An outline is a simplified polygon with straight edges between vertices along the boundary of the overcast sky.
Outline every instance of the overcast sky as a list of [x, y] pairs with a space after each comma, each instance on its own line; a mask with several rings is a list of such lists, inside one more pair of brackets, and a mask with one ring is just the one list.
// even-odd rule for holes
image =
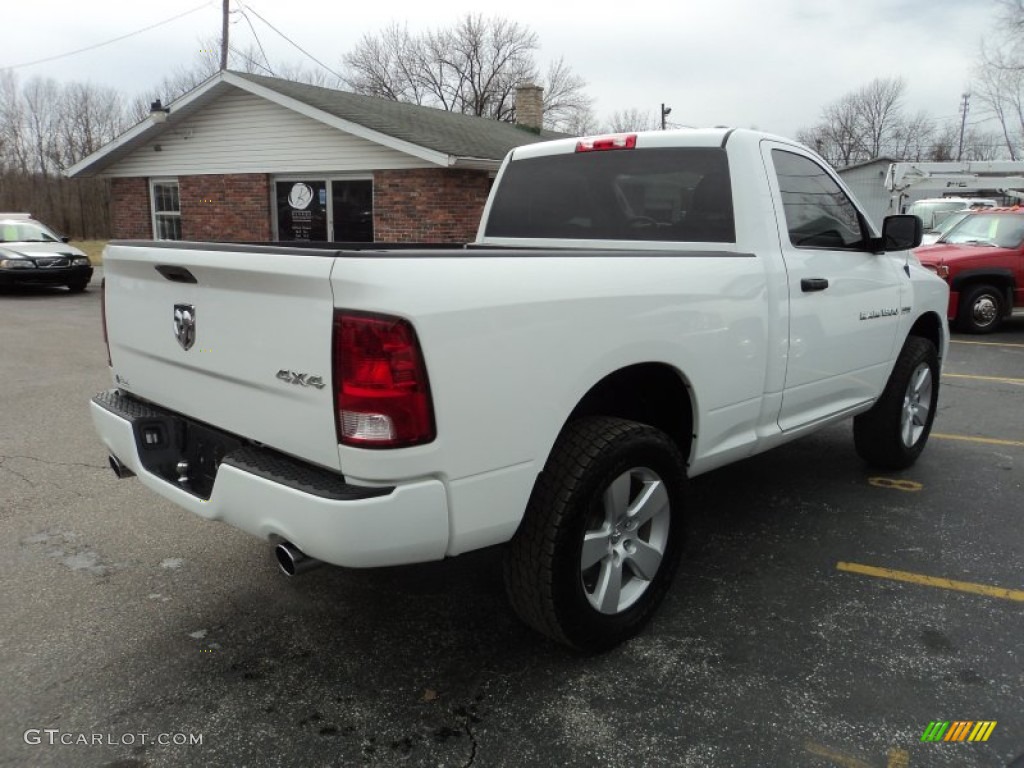
[[[493, 12], [529, 25], [540, 36], [540, 63], [562, 56], [587, 81], [597, 114], [603, 120], [616, 110], [638, 108], [655, 116], [663, 102], [672, 108], [671, 123], [695, 126], [725, 125], [758, 128], [788, 136], [816, 122], [823, 106], [876, 77], [902, 76], [907, 83], [906, 102], [911, 110], [924, 109], [938, 121], [957, 120], [961, 95], [967, 88], [983, 37], [995, 26], [996, 0], [650, 0], [646, 2], [519, 0]], [[165, 74], [194, 62], [201, 38], [219, 37], [221, 1], [215, 0], [176, 20], [97, 49], [30, 66], [18, 65], [112, 40], [200, 6], [202, 0], [165, 0], [156, 4], [132, 0], [6, 0], [3, 13], [4, 43], [0, 50], [0, 69], [12, 66], [20, 79], [38, 76], [110, 86], [132, 95], [146, 91], [147, 97]], [[332, 0], [253, 0], [245, 4], [327, 65], [339, 71], [341, 56], [365, 33], [378, 31], [393, 21], [406, 22], [412, 31], [451, 24], [467, 11], [490, 13], [488, 7], [456, 0], [391, 0], [363, 5]], [[271, 61], [317, 66], [253, 16], [254, 28]], [[236, 14], [231, 27], [232, 40], [244, 47], [254, 39], [248, 24]], [[982, 104], [972, 102], [971, 123], [981, 119]]]

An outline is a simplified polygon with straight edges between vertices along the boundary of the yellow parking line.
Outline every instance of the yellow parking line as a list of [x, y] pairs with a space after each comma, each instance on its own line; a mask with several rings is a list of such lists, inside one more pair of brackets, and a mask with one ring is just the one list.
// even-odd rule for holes
[[991, 342], [966, 341], [958, 340], [951, 340], [951, 343], [956, 344], [976, 345], [985, 346], [1020, 348], [1024, 348], [1024, 344]]
[[813, 755], [826, 759], [842, 768], [873, 768], [870, 764], [856, 758], [848, 756], [812, 742], [806, 742], [805, 747], [806, 751]]
[[909, 572], [852, 563], [838, 562], [836, 568], [840, 571], [923, 585], [1020, 602], [1024, 602], [1024, 590], [1016, 590], [917, 574]]
[[938, 439], [971, 442], [1012, 447], [1024, 447], [1024, 441], [1019, 441], [1000, 439], [958, 435], [939, 433], [931, 433], [930, 438]]
[[888, 757], [887, 768], [909, 768], [909, 752], [903, 748], [894, 747], [889, 752]]
[[1018, 378], [1004, 377], [960, 374], [944, 373], [942, 378], [956, 378], [973, 380], [988, 381], [1003, 383], [1017, 384], [1024, 385], [1024, 378]]

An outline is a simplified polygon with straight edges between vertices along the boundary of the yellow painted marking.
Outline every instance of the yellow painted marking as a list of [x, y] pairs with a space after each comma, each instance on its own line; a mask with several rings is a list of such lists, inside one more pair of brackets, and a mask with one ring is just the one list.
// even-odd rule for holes
[[812, 742], [806, 742], [805, 747], [806, 751], [813, 755], [824, 758], [843, 768], [872, 768], [870, 764], [856, 758], [848, 756]]
[[993, 342], [963, 341], [961, 340], [952, 340], [951, 343], [956, 344], [1003, 347], [1020, 348], [1024, 348], [1024, 344], [1011, 343]]
[[903, 748], [894, 747], [888, 752], [887, 768], [909, 768], [909, 752]]
[[1019, 441], [978, 437], [938, 433], [931, 433], [930, 437], [936, 439], [972, 442], [1013, 447], [1024, 447], [1024, 441]]
[[917, 492], [923, 490], [923, 485], [917, 482], [908, 480], [903, 480], [881, 477], [872, 477], [868, 479], [868, 483], [875, 487], [898, 490], [908, 492]]
[[1018, 590], [929, 576], [908, 572], [847, 562], [838, 562], [836, 568], [840, 571], [923, 585], [1020, 602], [1024, 602], [1024, 590]]
[[945, 373], [942, 378], [955, 378], [972, 380], [987, 381], [1020, 385], [1024, 385], [1024, 378], [1018, 378], [991, 376], [964, 374], [959, 374]]
[[968, 742], [976, 742], [987, 741], [996, 724], [996, 721], [979, 721], [968, 737]]

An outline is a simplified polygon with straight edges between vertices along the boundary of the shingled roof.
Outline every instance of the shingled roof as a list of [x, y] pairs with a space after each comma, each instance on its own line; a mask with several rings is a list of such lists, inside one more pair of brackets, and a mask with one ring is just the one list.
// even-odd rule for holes
[[515, 124], [380, 98], [253, 74], [232, 72], [237, 76], [335, 116], [361, 125], [374, 131], [452, 156], [501, 160], [514, 147], [547, 139], [562, 138], [564, 134], [548, 131], [536, 132]]
[[169, 113], [156, 113], [66, 171], [69, 176], [89, 176], [103, 171], [176, 123], [181, 123], [229, 90], [241, 89], [336, 128], [417, 156], [442, 166], [497, 168], [504, 156], [514, 147], [565, 136], [551, 131], [538, 132], [511, 123], [457, 113], [276, 78], [223, 70], [169, 105]]

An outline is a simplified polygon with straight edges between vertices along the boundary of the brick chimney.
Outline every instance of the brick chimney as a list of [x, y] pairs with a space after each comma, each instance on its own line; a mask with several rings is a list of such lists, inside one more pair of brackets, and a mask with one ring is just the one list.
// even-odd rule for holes
[[543, 116], [543, 88], [534, 84], [524, 84], [516, 88], [516, 124], [538, 134], [542, 128]]

